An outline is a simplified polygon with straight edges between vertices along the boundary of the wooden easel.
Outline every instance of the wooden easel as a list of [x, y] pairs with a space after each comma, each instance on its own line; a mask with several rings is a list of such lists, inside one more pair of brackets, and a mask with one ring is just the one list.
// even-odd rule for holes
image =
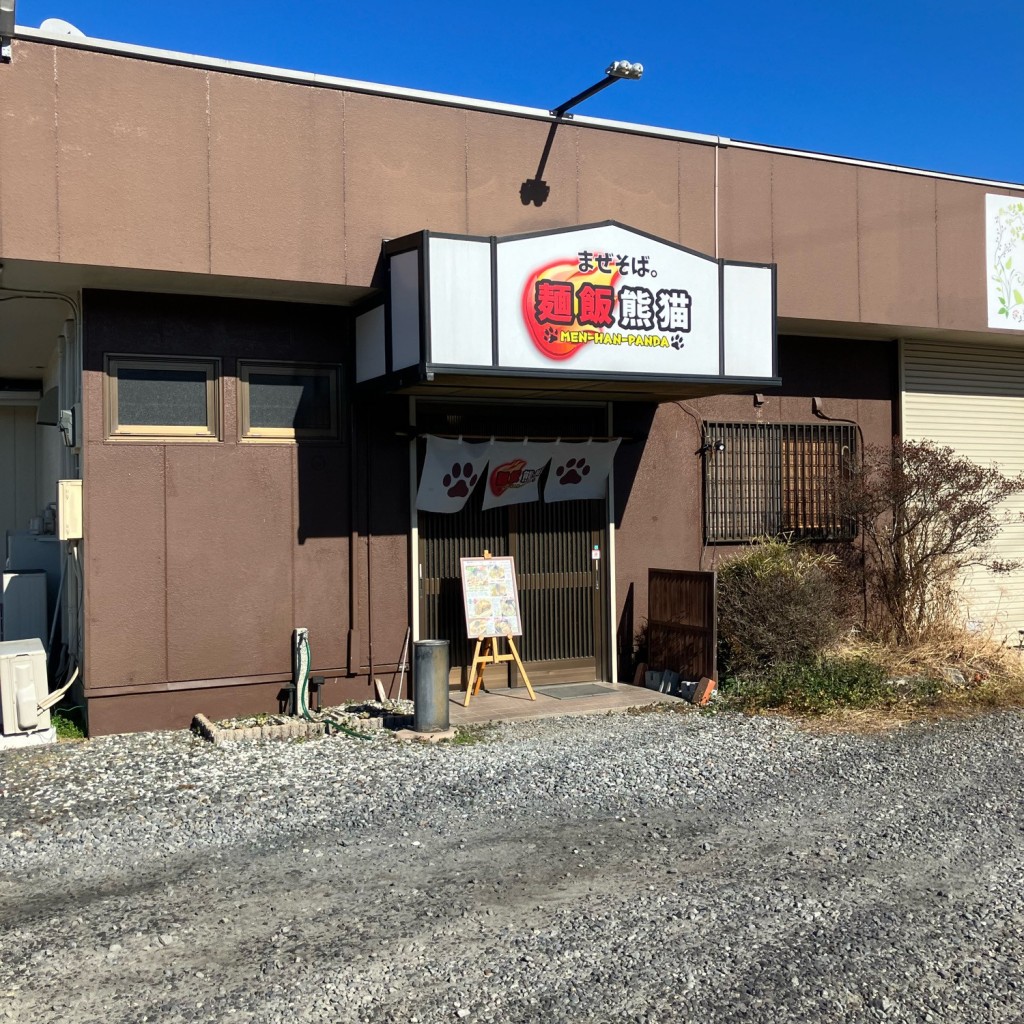
[[510, 652], [504, 654], [498, 653], [497, 637], [481, 637], [477, 639], [469, 674], [469, 681], [464, 706], [468, 706], [472, 697], [480, 690], [483, 684], [485, 665], [515, 661], [532, 701], [537, 700], [512, 636], [505, 636]]
[[[514, 661], [532, 700], [537, 699], [512, 636], [504, 635], [509, 648], [509, 653], [499, 654], [497, 636], [479, 636], [476, 641], [473, 657], [469, 671], [469, 682], [463, 707], [468, 707], [471, 699], [483, 686], [485, 666], [489, 664], [499, 664]], [[485, 549], [483, 558], [491, 558], [491, 553]]]

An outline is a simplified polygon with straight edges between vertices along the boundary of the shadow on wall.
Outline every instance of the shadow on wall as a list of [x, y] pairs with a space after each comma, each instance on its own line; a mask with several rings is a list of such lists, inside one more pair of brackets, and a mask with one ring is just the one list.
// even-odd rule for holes
[[779, 369], [782, 385], [776, 389], [766, 389], [769, 395], [804, 397], [814, 395], [829, 398], [889, 402], [898, 392], [898, 346], [890, 341], [858, 340], [841, 341], [809, 337], [779, 336]]
[[349, 536], [349, 523], [357, 536], [375, 535], [407, 537], [409, 526], [408, 440], [397, 435], [405, 426], [407, 417], [405, 399], [375, 398], [369, 401], [351, 396], [351, 388], [346, 388], [341, 410], [343, 421], [340, 448], [327, 448], [312, 442], [297, 442], [297, 482], [298, 504], [297, 543], [302, 544], [312, 538], [328, 536]]
[[634, 609], [635, 589], [634, 583], [630, 582], [627, 588], [616, 632], [616, 653], [618, 665], [618, 681], [628, 683], [632, 682], [635, 668], [634, 663], [635, 615]]
[[408, 588], [409, 494], [408, 439], [397, 435], [407, 424], [407, 399], [385, 397], [362, 399], [347, 385], [342, 410], [341, 449], [322, 448], [310, 443], [297, 445], [296, 478], [298, 515], [296, 541], [300, 548], [316, 538], [345, 537], [344, 552], [338, 551], [335, 564], [326, 568], [327, 574], [334, 574], [338, 587], [324, 586], [323, 592], [345, 591], [346, 620], [337, 635], [343, 642], [342, 658], [347, 676], [386, 674], [399, 663], [409, 616]]
[[650, 403], [615, 403], [613, 414], [616, 434], [624, 438], [616, 454], [614, 469], [614, 497], [615, 527], [619, 528], [633, 489], [643, 456], [645, 447], [658, 407]]
[[521, 203], [525, 206], [532, 204], [537, 207], [542, 206], [550, 196], [550, 186], [543, 178], [545, 168], [560, 121], [556, 121], [551, 124], [534, 177], [523, 181], [519, 191]]
[[[647, 441], [658, 407], [647, 403], [616, 403], [613, 414], [616, 433], [625, 438], [616, 455], [614, 474], [614, 503], [615, 529], [621, 528], [624, 514], [635, 484]], [[635, 579], [629, 579], [616, 626], [616, 655], [619, 682], [632, 682], [634, 667], [634, 638], [636, 627], [635, 598]], [[641, 570], [646, 584], [646, 567], [631, 568], [630, 576]]]

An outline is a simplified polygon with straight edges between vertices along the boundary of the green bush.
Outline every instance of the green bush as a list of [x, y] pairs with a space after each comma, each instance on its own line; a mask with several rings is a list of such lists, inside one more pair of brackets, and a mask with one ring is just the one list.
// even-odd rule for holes
[[907, 696], [888, 680], [885, 671], [878, 665], [864, 658], [845, 659], [833, 658], [812, 662], [779, 664], [760, 677], [750, 681], [728, 680], [724, 686], [724, 693], [747, 710], [783, 709], [806, 714], [821, 714], [839, 708], [884, 708], [896, 705]]
[[768, 538], [726, 562], [718, 571], [718, 625], [720, 670], [723, 676], [756, 673], [781, 664], [813, 662], [838, 641], [850, 624], [851, 589], [839, 557], [780, 540]]

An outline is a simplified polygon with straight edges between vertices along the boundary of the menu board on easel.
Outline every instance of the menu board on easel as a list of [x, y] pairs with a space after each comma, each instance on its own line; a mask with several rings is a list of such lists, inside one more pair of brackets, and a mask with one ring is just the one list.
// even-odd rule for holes
[[511, 556], [461, 558], [461, 576], [467, 632], [467, 638], [522, 636], [521, 616], [514, 561]]

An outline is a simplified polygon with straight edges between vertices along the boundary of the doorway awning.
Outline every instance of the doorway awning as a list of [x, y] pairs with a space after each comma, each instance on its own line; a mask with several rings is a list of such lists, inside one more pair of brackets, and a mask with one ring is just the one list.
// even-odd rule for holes
[[433, 396], [548, 397], [570, 393], [584, 399], [662, 400], [730, 391], [756, 390], [777, 385], [776, 266], [719, 260], [611, 221], [598, 224], [502, 238], [462, 236], [423, 231], [384, 243], [388, 285], [382, 303], [356, 318], [356, 377], [361, 386]]

